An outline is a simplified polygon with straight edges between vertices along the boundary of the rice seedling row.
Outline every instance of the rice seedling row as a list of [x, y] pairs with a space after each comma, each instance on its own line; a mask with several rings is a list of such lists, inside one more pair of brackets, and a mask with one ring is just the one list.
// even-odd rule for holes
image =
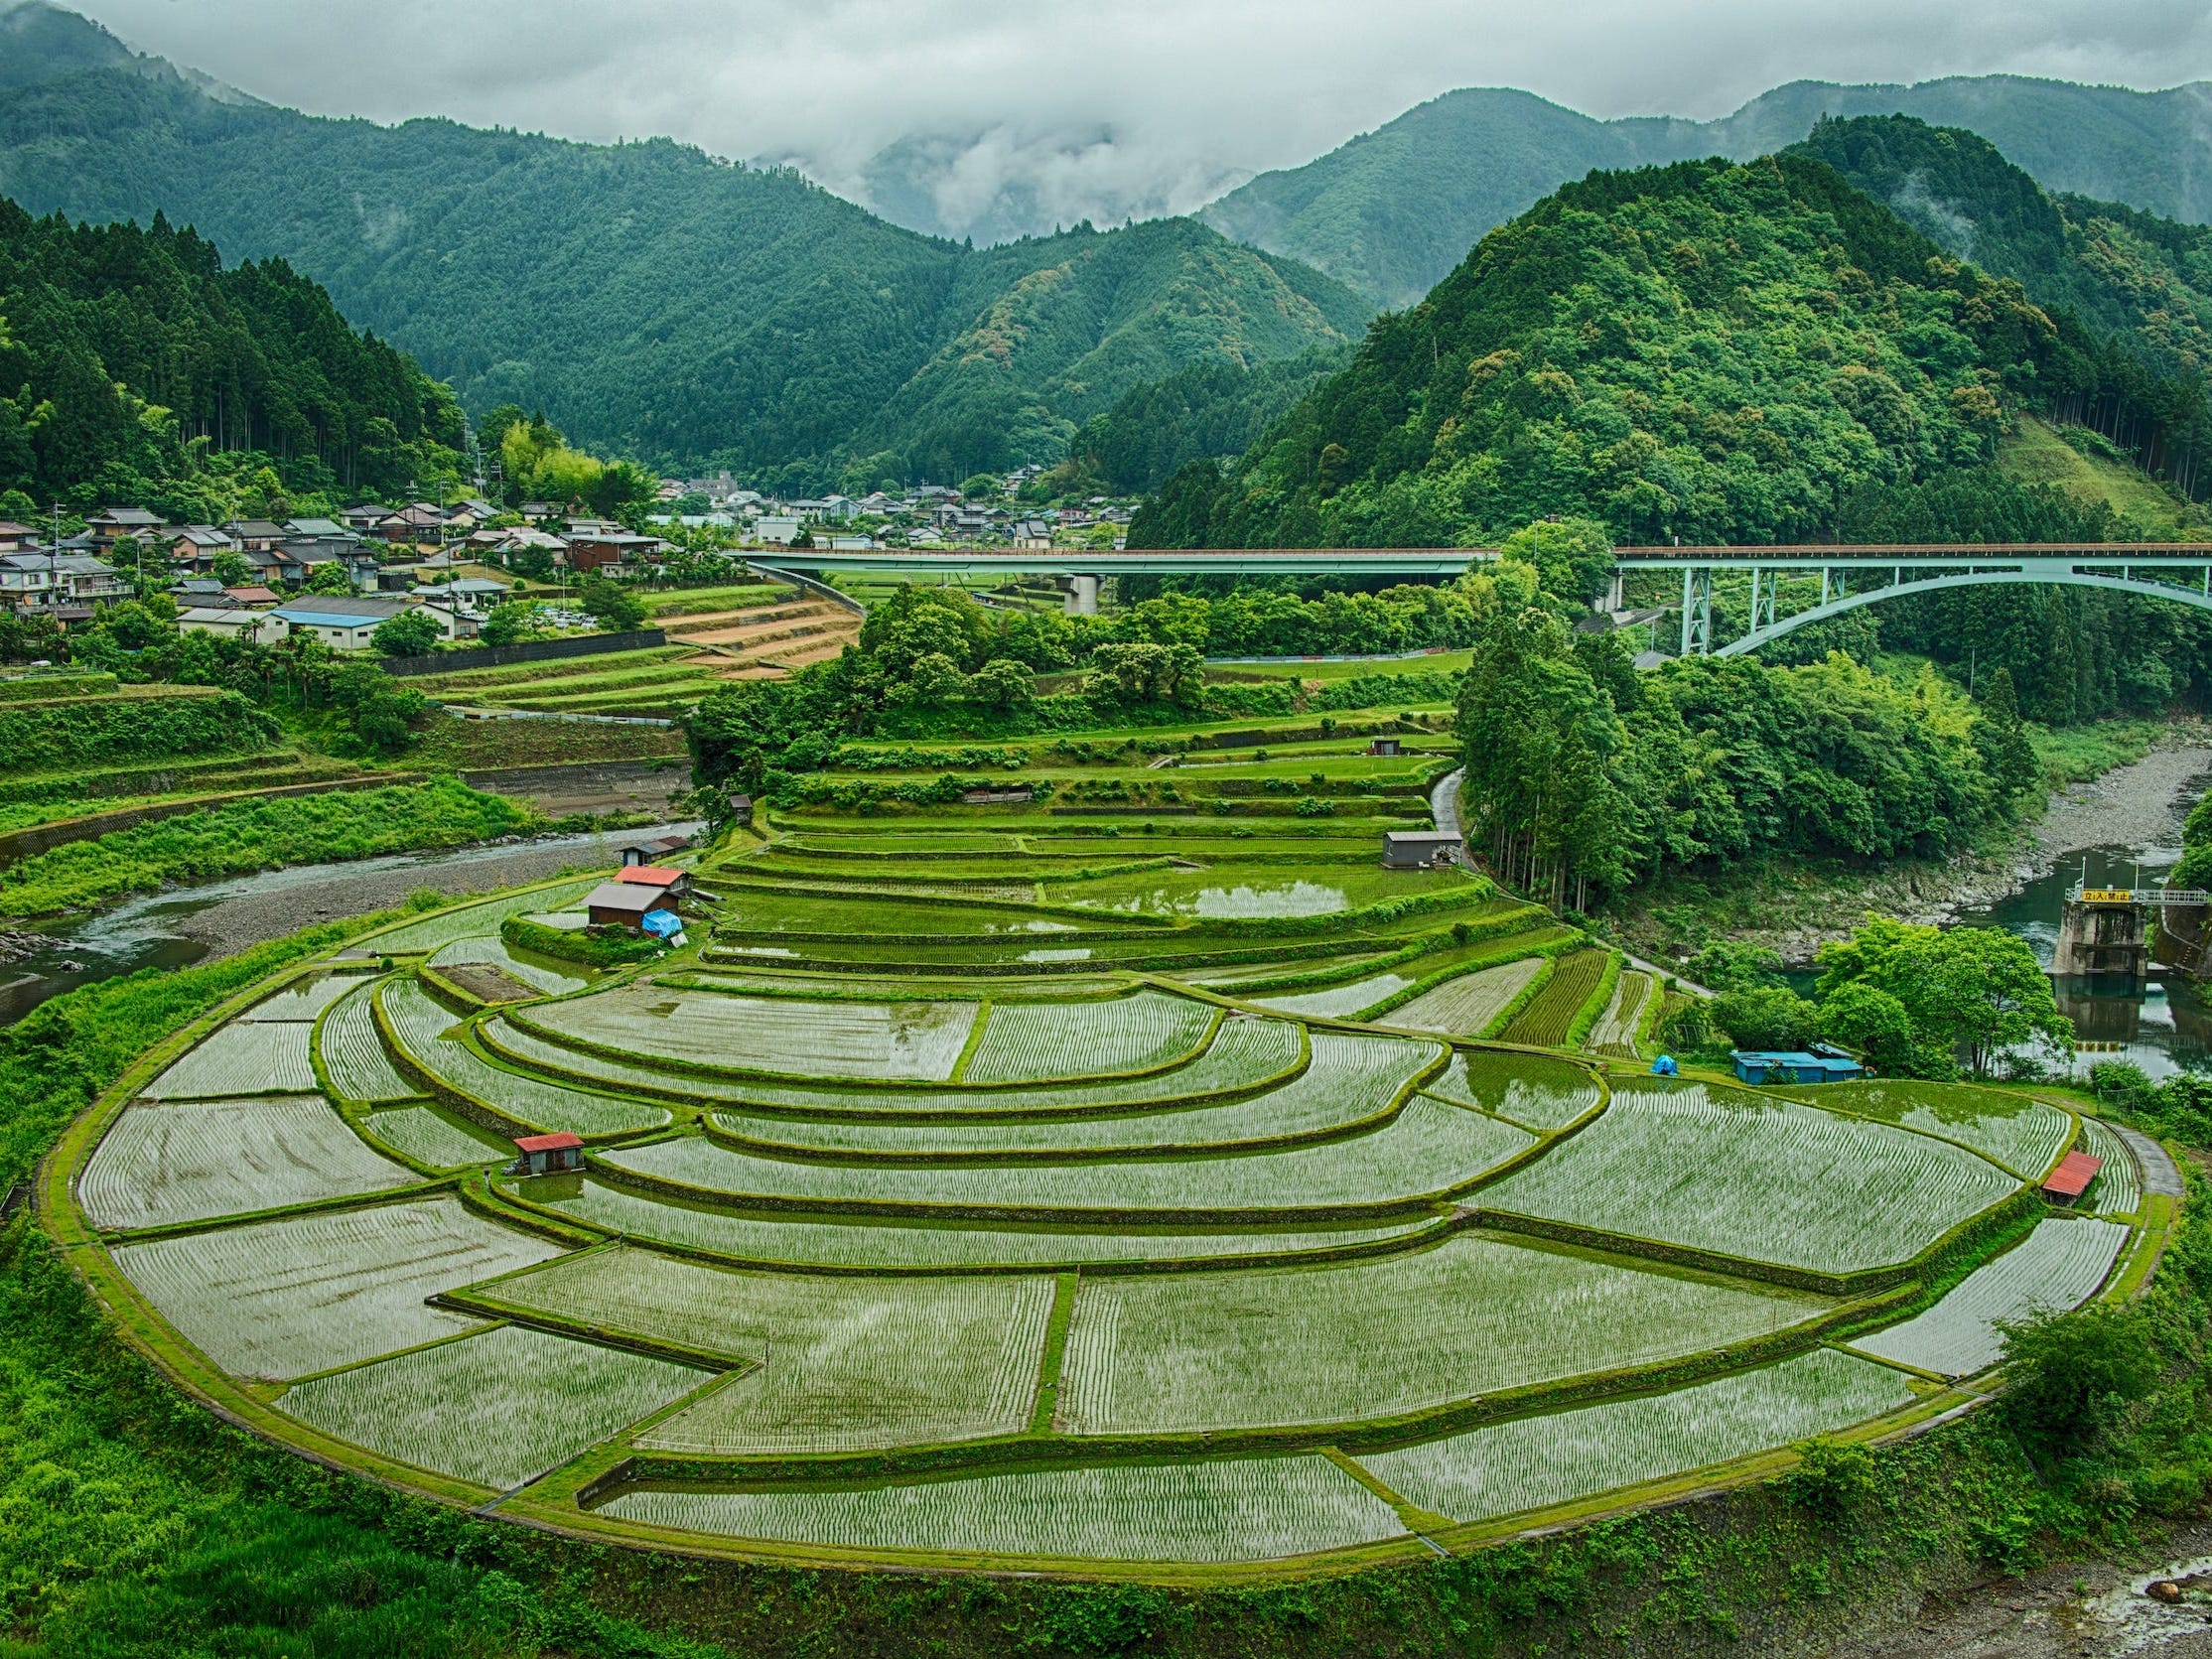
[[1330, 1250], [1407, 1237], [1436, 1225], [1430, 1217], [1383, 1226], [1295, 1231], [1078, 1231], [1064, 1228], [950, 1226], [930, 1222], [863, 1221], [745, 1215], [633, 1193], [587, 1176], [580, 1180], [530, 1181], [517, 1188], [524, 1199], [623, 1236], [724, 1255], [740, 1261], [805, 1267], [917, 1270], [1004, 1267], [1049, 1268], [1152, 1261], [1214, 1260]]
[[1949, 1228], [2013, 1193], [2019, 1183], [1976, 1153], [1908, 1131], [1825, 1113], [1793, 1102], [1695, 1086], [1621, 1088], [1598, 1121], [1482, 1193], [1483, 1209], [1523, 1214], [1737, 1258], [1838, 1275], [1904, 1262], [1936, 1242]]
[[368, 937], [366, 946], [387, 954], [430, 952], [464, 937], [496, 937], [501, 922], [510, 915], [561, 909], [583, 897], [597, 882], [590, 878], [508, 895], [437, 913]]
[[1443, 1056], [1438, 1045], [1404, 1039], [1317, 1033], [1312, 1035], [1312, 1060], [1304, 1074], [1288, 1084], [1238, 1103], [1122, 1116], [956, 1124], [887, 1124], [834, 1121], [808, 1122], [724, 1112], [712, 1119], [717, 1128], [754, 1144], [802, 1154], [904, 1157], [1067, 1154], [1217, 1147], [1314, 1136], [1348, 1128], [1383, 1115]]
[[2086, 1301], [2103, 1282], [2130, 1230], [2125, 1224], [2087, 1219], [2055, 1218], [2042, 1220], [2023, 1242], [1976, 1270], [1927, 1311], [1902, 1323], [1853, 1341], [1854, 1347], [1922, 1370], [1957, 1376], [1971, 1375], [1995, 1364], [2004, 1356], [2000, 1322], [2023, 1318], [2037, 1311], [2066, 1312]]
[[254, 1006], [237, 1018], [244, 1023], [293, 1022], [313, 1023], [326, 1007], [361, 982], [357, 979], [339, 975], [324, 975], [295, 986]]
[[1425, 1251], [1350, 1263], [1210, 1273], [1084, 1279], [1078, 1289], [1061, 1374], [1058, 1427], [1078, 1435], [1216, 1430], [1360, 1421], [1422, 1410], [1525, 1385], [1659, 1361], [1774, 1332], [1823, 1313], [1832, 1304], [1809, 1295], [1680, 1273], [1648, 1272], [1618, 1262], [1480, 1232], [1461, 1232]]
[[1750, 1455], [1901, 1408], [1914, 1397], [1905, 1378], [1893, 1369], [1819, 1347], [1772, 1366], [1665, 1393], [1524, 1418], [1391, 1452], [1363, 1454], [1358, 1461], [1415, 1506], [1466, 1523], [1534, 1510]]
[[918, 1115], [1094, 1113], [1135, 1106], [1161, 1106], [1279, 1084], [1303, 1069], [1305, 1054], [1303, 1029], [1290, 1022], [1256, 1019], [1226, 1019], [1204, 1053], [1187, 1065], [1164, 1073], [1092, 1084], [1067, 1084], [1019, 1090], [905, 1089], [878, 1091], [740, 1082], [665, 1072], [564, 1048], [501, 1019], [488, 1022], [483, 1030], [488, 1045], [519, 1063], [555, 1067], [617, 1085], [671, 1090], [699, 1099], [748, 1103], [789, 1112]]
[[1348, 1019], [1416, 983], [1413, 979], [1394, 971], [1365, 978], [1346, 985], [1294, 995], [1246, 999], [1257, 1005], [1279, 1013]]
[[1018, 1432], [1030, 1419], [1055, 1282], [1048, 1276], [814, 1277], [713, 1268], [633, 1249], [589, 1252], [490, 1288], [497, 1304], [546, 1316], [728, 1353], [754, 1367], [648, 1431], [636, 1443], [661, 1451], [713, 1454], [847, 1451], [934, 1443]]
[[369, 1113], [363, 1121], [368, 1132], [379, 1140], [432, 1169], [460, 1168], [512, 1160], [513, 1146], [492, 1146], [487, 1139], [469, 1132], [429, 1106], [411, 1106]]
[[393, 1459], [501, 1490], [520, 1485], [707, 1383], [710, 1374], [671, 1362], [523, 1328], [507, 1326], [300, 1383], [282, 1398], [283, 1411], [338, 1438]]
[[1211, 1006], [1151, 989], [1125, 997], [1089, 1003], [992, 1003], [981, 1036], [962, 1067], [962, 1079], [969, 1082], [1028, 1081], [1154, 1071], [1192, 1057], [1210, 1034], [1218, 1015]]
[[1440, 1035], [1481, 1035], [1544, 968], [1544, 958], [1533, 956], [1453, 978], [1392, 1010], [1376, 1016], [1376, 1023], [1403, 1029], [1434, 1032]]
[[2030, 1097], [1976, 1086], [1910, 1081], [1827, 1085], [1800, 1098], [1968, 1145], [2023, 1179], [2040, 1178], [2061, 1153], [2073, 1132], [2073, 1120], [2064, 1110]]
[[1536, 1132], [1561, 1131], [1585, 1115], [1599, 1102], [1599, 1089], [1591, 1074], [1571, 1062], [1519, 1054], [1456, 1050], [1443, 1075], [1424, 1083], [1425, 1092], [1446, 1100], [1498, 1115]]
[[370, 1103], [416, 1098], [422, 1091], [400, 1075], [386, 1051], [375, 1025], [371, 999], [377, 982], [363, 979], [346, 992], [321, 1024], [317, 1039], [324, 1069], [332, 1090], [344, 1100]]
[[2101, 1161], [2102, 1167], [2086, 1198], [2093, 1212], [2102, 1215], [2134, 1215], [2142, 1205], [2142, 1185], [2135, 1159], [2125, 1142], [2110, 1127], [2096, 1118], [2083, 1118], [2084, 1150]]
[[341, 1366], [475, 1328], [480, 1321], [426, 1305], [425, 1299], [463, 1284], [544, 1261], [559, 1250], [543, 1239], [509, 1231], [472, 1214], [457, 1198], [439, 1198], [246, 1224], [116, 1248], [113, 1259], [149, 1303], [196, 1347], [234, 1374], [283, 1380]]
[[311, 1027], [299, 1022], [235, 1023], [219, 1028], [144, 1088], [143, 1096], [153, 1099], [195, 1099], [311, 1092], [317, 1088], [309, 1050]]
[[457, 1024], [455, 1016], [411, 979], [388, 981], [378, 995], [399, 1044], [422, 1070], [455, 1091], [520, 1123], [540, 1129], [596, 1136], [658, 1127], [670, 1121], [666, 1108], [599, 1095], [497, 1068], [463, 1044], [442, 1035]]
[[623, 1519], [695, 1532], [900, 1552], [922, 1550], [1016, 1558], [1222, 1562], [1271, 1560], [1402, 1536], [1405, 1530], [1394, 1509], [1324, 1456], [1303, 1455], [1029, 1471], [845, 1491], [631, 1491], [606, 1506]]
[[744, 1154], [692, 1136], [601, 1154], [610, 1168], [708, 1193], [822, 1209], [953, 1207], [992, 1215], [1034, 1217], [1255, 1215], [1296, 1219], [1304, 1212], [1364, 1214], [1389, 1211], [1464, 1185], [1530, 1147], [1532, 1137], [1499, 1120], [1422, 1097], [1376, 1131], [1316, 1145], [1198, 1158], [981, 1168], [804, 1164]]
[[585, 978], [564, 973], [515, 957], [497, 936], [457, 940], [442, 947], [429, 957], [429, 965], [435, 968], [450, 965], [489, 964], [509, 976], [548, 995], [559, 995], [581, 990], [588, 982]]
[[321, 1097], [295, 1096], [282, 1099], [133, 1104], [111, 1126], [78, 1179], [77, 1199], [88, 1219], [107, 1229], [130, 1229], [168, 1225], [380, 1191], [415, 1183], [421, 1176], [367, 1148]]
[[1152, 873], [1070, 884], [1047, 884], [1047, 901], [1104, 911], [1209, 920], [1316, 916], [1359, 908], [1383, 899], [1404, 898], [1413, 894], [1466, 888], [1470, 902], [1484, 891], [1458, 873], [1386, 872], [1369, 867], [1326, 867], [1322, 879], [1314, 880], [1272, 866], [1243, 867], [1224, 865], [1179, 875]]
[[1632, 1060], [1637, 1058], [1636, 1037], [1647, 1000], [1657, 991], [1657, 980], [1650, 974], [1629, 969], [1621, 973], [1607, 1008], [1595, 1023], [1585, 1044], [1590, 1051], [1601, 1055]]
[[509, 1016], [509, 1023], [554, 1038], [598, 1044], [623, 1053], [721, 1070], [942, 1082], [948, 1078], [979, 1013], [979, 1004], [957, 1002], [875, 1004], [750, 998], [631, 984], [596, 997], [544, 1005]]
[[1603, 977], [1609, 954], [1602, 949], [1589, 948], [1559, 958], [1553, 977], [1503, 1032], [1502, 1040], [1540, 1046], [1565, 1045], [1578, 1015], [1595, 993]]

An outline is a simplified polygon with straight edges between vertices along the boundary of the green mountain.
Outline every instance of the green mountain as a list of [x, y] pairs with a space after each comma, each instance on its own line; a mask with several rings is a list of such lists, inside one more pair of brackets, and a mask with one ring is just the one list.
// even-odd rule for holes
[[1520, 90], [1475, 87], [1445, 94], [1302, 167], [1264, 174], [1206, 207], [1201, 216], [1227, 235], [1307, 261], [1389, 307], [1412, 305], [1456, 265], [1468, 246], [1563, 184], [1594, 169], [1615, 170], [1716, 155], [1744, 161], [1796, 142], [1820, 117], [1901, 113], [1982, 133], [2048, 189], [2116, 201], [2177, 220], [2212, 221], [2212, 83], [2194, 83], [2155, 93], [1998, 75], [1935, 80], [1911, 86], [1795, 82], [1767, 92], [1728, 117], [1708, 123], [1660, 117], [1598, 121]]
[[1768, 541], [1848, 533], [1871, 490], [1896, 489], [1992, 463], [2009, 415], [2106, 394], [2109, 352], [2070, 315], [2053, 319], [2017, 285], [1947, 256], [1940, 246], [1810, 156], [1785, 155], [1740, 165], [1716, 160], [1588, 177], [1490, 234], [1420, 306], [1378, 321], [1350, 366], [1303, 400], [1223, 480], [1203, 466], [1179, 473], [1131, 530], [1135, 545], [1414, 545], [1488, 540], [1550, 513], [1596, 516], [1622, 541]]
[[1114, 231], [1077, 230], [982, 251], [900, 230], [785, 170], [735, 166], [665, 140], [606, 148], [427, 119], [391, 126], [312, 117], [255, 101], [124, 49], [89, 22], [35, 0], [0, 21], [0, 190], [38, 212], [149, 222], [158, 209], [243, 258], [281, 257], [325, 285], [346, 315], [410, 350], [479, 411], [506, 401], [545, 409], [579, 442], [666, 466], [791, 467], [794, 479], [957, 478], [986, 466], [1058, 458], [1077, 425], [1131, 387], [1199, 359], [1251, 364], [1356, 337], [1371, 308], [1347, 289], [1290, 260], [1239, 247], [1192, 220], [1162, 220]]
[[1186, 463], [1203, 458], [1232, 459], [1249, 449], [1275, 420], [1319, 383], [1349, 363], [1350, 347], [1314, 351], [1250, 367], [1213, 361], [1195, 362], [1170, 376], [1132, 388], [1109, 409], [1087, 421], [1069, 446], [1071, 457], [1093, 469], [1103, 483], [1122, 492], [1149, 493]]
[[59, 218], [37, 219], [0, 198], [0, 494], [20, 489], [39, 502], [57, 499], [145, 501], [186, 520], [223, 517], [263, 466], [293, 494], [401, 491], [462, 471], [463, 420], [450, 391], [392, 346], [351, 330], [323, 290], [278, 261], [224, 268], [212, 244], [156, 216], [151, 227], [72, 225]]

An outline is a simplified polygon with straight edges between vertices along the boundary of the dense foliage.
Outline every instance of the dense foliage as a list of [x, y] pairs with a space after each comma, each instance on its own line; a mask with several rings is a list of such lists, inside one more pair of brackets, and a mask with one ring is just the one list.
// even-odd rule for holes
[[14, 89], [0, 111], [0, 148], [11, 189], [40, 210], [150, 222], [159, 208], [236, 253], [282, 257], [327, 285], [346, 314], [412, 350], [480, 412], [505, 402], [546, 411], [589, 447], [663, 466], [724, 465], [812, 491], [833, 482], [861, 494], [886, 477], [954, 481], [988, 466], [1058, 460], [1077, 425], [1130, 388], [1199, 359], [1252, 363], [1345, 341], [1365, 323], [1367, 304], [1305, 266], [1235, 245], [1188, 218], [1052, 235], [981, 251], [903, 231], [784, 170], [733, 165], [665, 140], [602, 147], [425, 119], [394, 126], [315, 118], [250, 99], [217, 97], [156, 59], [135, 59], [80, 20], [74, 41], [39, 43], [52, 73]]
[[0, 912], [18, 916], [46, 915], [172, 884], [203, 882], [246, 871], [453, 847], [528, 829], [538, 821], [528, 801], [477, 791], [448, 776], [416, 784], [236, 802], [118, 830], [93, 840], [69, 842], [0, 871]]
[[275, 740], [276, 722], [232, 691], [210, 696], [180, 696], [64, 698], [53, 702], [0, 704], [0, 770], [19, 772], [258, 750]]
[[1462, 791], [1469, 837], [1508, 879], [1581, 904], [1674, 869], [1734, 863], [1766, 852], [1871, 861], [1944, 852], [2005, 815], [2030, 782], [1991, 763], [1992, 745], [1970, 701], [1932, 671], [1902, 685], [1840, 654], [1803, 667], [1777, 667], [1743, 657], [1678, 659], [1649, 674], [1635, 671], [1616, 635], [1570, 632], [1578, 598], [1602, 577], [1603, 529], [1588, 522], [1537, 526], [1507, 542], [1502, 562], [1468, 581], [1479, 627], [1471, 666], [1459, 695], [1457, 725], [1467, 769]]
[[1087, 421], [1069, 444], [1069, 454], [1114, 491], [1141, 493], [1157, 489], [1175, 470], [1196, 459], [1240, 457], [1281, 414], [1348, 360], [1348, 350], [1316, 350], [1255, 366], [1202, 360], [1162, 379], [1131, 388], [1111, 408]]
[[2155, 472], [2169, 473], [2186, 488], [2195, 481], [2199, 456], [2212, 442], [2205, 376], [2212, 367], [2212, 228], [2173, 222], [2127, 207], [2074, 196], [2051, 196], [1978, 134], [1895, 116], [1821, 122], [1796, 152], [1819, 158], [1953, 253], [2000, 277], [2015, 280], [2061, 325], [2066, 350], [2084, 359], [2064, 377], [2053, 412], [2095, 426]]
[[1591, 175], [1491, 235], [1417, 309], [1377, 323], [1352, 365], [1307, 398], [1223, 481], [1181, 476], [1130, 531], [1132, 545], [1429, 545], [1480, 541], [1547, 514], [1582, 512], [1604, 520], [1622, 541], [1796, 540], [1834, 529], [1838, 500], [1866, 482], [1902, 482], [1990, 460], [2009, 402], [2048, 391], [2075, 364], [2060, 355], [2057, 329], [2017, 288], [1959, 263], [1817, 162], [1782, 156], [1739, 167], [1709, 161], [1627, 174]]
[[460, 475], [463, 421], [451, 393], [390, 346], [349, 328], [325, 292], [279, 259], [224, 268], [213, 244], [152, 212], [149, 228], [35, 219], [12, 202], [0, 200], [0, 490], [88, 505], [116, 500], [149, 505], [178, 520], [216, 520], [238, 510], [243, 489], [265, 466], [289, 491], [396, 494]]
[[1598, 121], [1519, 90], [1471, 87], [1446, 93], [1301, 167], [1262, 175], [1204, 209], [1206, 219], [1231, 236], [1305, 260], [1393, 308], [1414, 305], [1486, 232], [1591, 169], [1620, 169], [1715, 155], [1745, 160], [1800, 140], [1820, 117], [1905, 113], [1929, 122], [1975, 128], [2022, 163], [2046, 188], [2130, 203], [2151, 212], [2197, 222], [2212, 220], [2212, 187], [2190, 159], [2202, 144], [2201, 107], [2190, 87], [2144, 94], [2120, 87], [1996, 75], [1928, 80], [1912, 86], [1793, 82], [1763, 94], [1729, 116], [1707, 122], [1648, 117]]

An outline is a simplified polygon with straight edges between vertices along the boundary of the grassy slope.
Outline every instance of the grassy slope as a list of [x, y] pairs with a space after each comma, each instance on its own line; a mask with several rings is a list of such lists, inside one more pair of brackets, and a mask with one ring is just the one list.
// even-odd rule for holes
[[2131, 464], [2101, 456], [2084, 455], [2042, 421], [2023, 416], [2000, 444], [1999, 463], [2004, 471], [2024, 483], [2057, 484], [2085, 500], [2107, 502], [2115, 512], [2154, 540], [2212, 540], [2212, 514], [2199, 504], [2184, 504]]

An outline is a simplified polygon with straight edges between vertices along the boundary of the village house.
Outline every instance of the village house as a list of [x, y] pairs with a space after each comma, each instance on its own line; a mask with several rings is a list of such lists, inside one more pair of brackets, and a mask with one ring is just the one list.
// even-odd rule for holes
[[241, 639], [250, 642], [259, 642], [269, 622], [268, 613], [227, 604], [219, 606], [194, 606], [179, 612], [177, 625], [181, 633], [204, 632], [223, 638]]
[[282, 626], [277, 638], [303, 633], [319, 638], [338, 651], [369, 650], [376, 626], [405, 612], [418, 610], [440, 625], [442, 638], [450, 640], [457, 636], [456, 620], [451, 612], [435, 606], [412, 606], [403, 599], [384, 597], [345, 597], [314, 595], [299, 595], [266, 614]]

